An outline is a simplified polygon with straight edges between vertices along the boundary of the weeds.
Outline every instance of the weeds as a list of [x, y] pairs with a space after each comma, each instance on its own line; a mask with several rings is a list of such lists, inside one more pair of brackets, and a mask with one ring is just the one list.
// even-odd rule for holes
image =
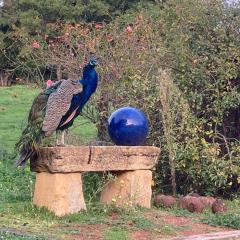
[[16, 232], [16, 234], [7, 232], [8, 231], [4, 232], [0, 230], [0, 240], [47, 240], [47, 238], [36, 236], [26, 236], [22, 235], [22, 236], [17, 234]]
[[222, 214], [205, 214], [203, 220], [202, 220], [203, 222], [211, 225], [216, 226], [230, 227], [236, 229], [240, 229], [240, 214], [234, 214], [230, 212]]
[[128, 239], [128, 234], [126, 230], [125, 230], [120, 227], [111, 227], [113, 228], [108, 228], [105, 232], [104, 234], [105, 240], [128, 240], [129, 238]]

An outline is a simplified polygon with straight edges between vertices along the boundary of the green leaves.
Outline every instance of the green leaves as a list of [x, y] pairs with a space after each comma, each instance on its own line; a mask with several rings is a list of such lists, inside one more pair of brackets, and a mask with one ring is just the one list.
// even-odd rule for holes
[[30, 9], [30, 10], [23, 12], [22, 11], [19, 15], [19, 20], [20, 18], [21, 23], [26, 30], [28, 30], [28, 32], [35, 31], [39, 30], [41, 23], [41, 17], [37, 10]]

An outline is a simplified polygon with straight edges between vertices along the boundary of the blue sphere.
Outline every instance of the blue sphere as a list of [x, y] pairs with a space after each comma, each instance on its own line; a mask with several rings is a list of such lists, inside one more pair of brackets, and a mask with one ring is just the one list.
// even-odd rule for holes
[[143, 112], [135, 108], [131, 107], [123, 107], [113, 112], [108, 120], [108, 131], [110, 136], [112, 140], [116, 145], [131, 146], [141, 145], [145, 140], [147, 136], [148, 132], [148, 121], [146, 117]]

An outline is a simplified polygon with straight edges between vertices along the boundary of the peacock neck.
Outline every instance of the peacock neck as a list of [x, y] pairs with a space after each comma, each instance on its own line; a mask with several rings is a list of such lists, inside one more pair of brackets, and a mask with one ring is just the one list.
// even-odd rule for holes
[[90, 69], [86, 72], [84, 72], [83, 77], [79, 82], [83, 85], [84, 91], [93, 92], [91, 93], [95, 92], [95, 91], [97, 87], [98, 81], [98, 77], [96, 72], [94, 68], [93, 68], [91, 69]]

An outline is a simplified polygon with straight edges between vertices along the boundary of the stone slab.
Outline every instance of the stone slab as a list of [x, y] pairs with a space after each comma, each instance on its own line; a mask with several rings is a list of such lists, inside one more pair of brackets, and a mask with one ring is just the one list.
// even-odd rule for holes
[[189, 236], [188, 237], [174, 238], [171, 240], [240, 240], [240, 231], [226, 231], [224, 232], [220, 232], [205, 234]]
[[129, 171], [121, 173], [118, 173], [117, 177], [109, 182], [104, 188], [101, 194], [100, 202], [104, 204], [114, 204], [120, 206], [128, 205], [129, 206], [136, 205], [148, 208], [152, 207], [151, 206], [151, 201], [152, 191], [151, 187], [152, 179], [152, 171], [148, 170], [137, 170], [133, 171]]
[[150, 146], [78, 146], [74, 147], [46, 147], [40, 148], [38, 158], [34, 159], [31, 159], [30, 163], [31, 171], [38, 172], [64, 173], [73, 172], [102, 171], [118, 171], [129, 170], [152, 169], [155, 165], [159, 157], [160, 149], [156, 147]]
[[36, 178], [34, 194], [33, 200], [33, 204], [39, 207], [45, 207], [49, 210], [53, 212], [58, 216], [61, 216], [78, 212], [81, 210], [86, 210], [86, 207], [82, 190], [82, 181], [80, 173], [66, 173], [68, 174], [60, 173], [55, 173], [55, 174], [43, 172], [41, 173], [37, 173]]

